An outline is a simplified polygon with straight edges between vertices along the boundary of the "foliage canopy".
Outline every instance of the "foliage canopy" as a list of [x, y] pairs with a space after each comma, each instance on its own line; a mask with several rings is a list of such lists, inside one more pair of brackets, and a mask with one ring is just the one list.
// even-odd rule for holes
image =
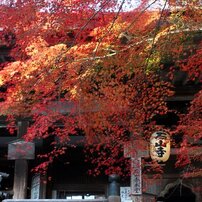
[[[201, 138], [201, 119], [202, 99], [200, 91], [192, 102], [188, 113], [182, 117], [178, 126], [175, 131], [163, 125], [156, 125], [155, 117], [167, 114], [169, 110], [166, 102], [168, 98], [174, 94], [172, 82], [176, 73], [180, 71], [186, 73], [188, 82], [201, 83], [202, 58], [201, 33], [201, 16], [200, 1], [178, 1], [168, 0], [162, 1], [161, 7], [157, 6], [158, 1], [142, 0], [135, 4], [125, 0], [120, 1], [110, 0], [53, 0], [49, 1], [41, 0], [20, 0], [14, 1], [10, 0], [0, 6], [1, 45], [11, 48], [12, 61], [1, 64], [0, 77], [1, 92], [0, 115], [7, 116], [9, 120], [30, 117], [32, 124], [24, 138], [28, 141], [32, 141], [37, 138], [46, 138], [50, 136], [57, 136], [57, 141], [53, 143], [53, 151], [43, 156], [47, 158], [47, 162], [41, 165], [36, 169], [42, 169], [53, 161], [53, 157], [65, 152], [66, 143], [70, 140], [70, 135], [77, 135], [79, 130], [83, 131], [88, 150], [93, 156], [88, 158], [96, 165], [95, 174], [99, 174], [103, 168], [106, 174], [113, 173], [125, 174], [124, 164], [126, 160], [121, 154], [125, 143], [130, 140], [136, 139], [148, 141], [152, 131], [159, 129], [169, 131], [170, 133], [183, 132], [184, 138], [180, 146], [187, 150], [190, 146], [187, 140], [191, 137], [196, 144]], [[197, 154], [186, 158], [180, 157], [177, 163], [182, 166], [191, 162], [190, 158], [199, 160]], [[122, 9], [127, 7], [127, 11]], [[195, 37], [197, 32], [199, 37]]]

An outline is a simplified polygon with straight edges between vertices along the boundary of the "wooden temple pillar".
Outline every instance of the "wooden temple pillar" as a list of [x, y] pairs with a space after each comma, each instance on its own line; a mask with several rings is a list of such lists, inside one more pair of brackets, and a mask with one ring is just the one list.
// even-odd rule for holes
[[22, 138], [22, 137], [27, 131], [27, 130], [29, 123], [27, 120], [21, 120], [23, 121], [18, 121], [17, 128], [18, 126], [18, 131], [17, 140], [9, 143], [8, 148], [8, 159], [11, 160], [15, 160], [14, 177], [13, 194], [14, 192], [13, 199], [23, 199], [27, 198], [27, 189], [28, 169], [28, 159], [34, 159], [34, 143], [25, 142]]
[[[13, 193], [14, 191], [13, 199], [25, 199], [27, 196], [27, 188], [28, 170], [28, 160], [26, 159], [17, 159], [16, 157], [15, 164], [14, 174], [14, 178]], [[17, 137], [20, 139], [27, 131], [28, 125], [29, 124], [28, 121], [19, 121], [18, 124], [18, 133]]]
[[27, 196], [27, 187], [28, 169], [28, 164], [27, 160], [22, 159], [19, 159], [15, 160], [15, 165], [14, 178], [13, 193], [14, 191], [13, 199], [25, 199]]

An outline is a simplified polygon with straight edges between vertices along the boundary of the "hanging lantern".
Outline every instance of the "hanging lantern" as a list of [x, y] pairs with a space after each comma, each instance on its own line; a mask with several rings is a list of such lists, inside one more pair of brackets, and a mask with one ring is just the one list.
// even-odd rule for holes
[[157, 161], [160, 162], [165, 162], [169, 159], [170, 153], [170, 138], [169, 134], [163, 131], [157, 131], [151, 135], [150, 142], [150, 155], [152, 159]]

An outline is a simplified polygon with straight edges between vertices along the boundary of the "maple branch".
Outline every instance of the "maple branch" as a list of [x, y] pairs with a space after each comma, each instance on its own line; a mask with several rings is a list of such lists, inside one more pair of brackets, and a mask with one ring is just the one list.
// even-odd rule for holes
[[72, 44], [73, 45], [76, 39], [79, 35], [88, 25], [93, 18], [110, 2], [110, 0], [106, 0], [100, 8], [91, 16], [88, 20], [80, 29], [80, 30], [76, 35]]
[[145, 69], [145, 71], [148, 65], [149, 60], [154, 50], [155, 40], [158, 32], [160, 28], [160, 25], [163, 14], [164, 11], [168, 2], [168, 0], [165, 0], [165, 2], [160, 15], [159, 19], [157, 23], [157, 26], [156, 26], [152, 42], [151, 48], [148, 56], [146, 60], [146, 62], [144, 66]]
[[123, 32], [127, 32], [127, 30], [129, 30], [135, 23], [135, 21], [136, 23], [139, 18], [139, 16], [140, 18], [142, 14], [155, 3], [159, 0], [155, 0], [151, 3], [140, 12], [140, 13], [131, 23]]
[[74, 62], [89, 61], [97, 60], [101, 59], [105, 59], [106, 58], [111, 57], [117, 54], [117, 51], [113, 50], [115, 51], [112, 53], [101, 56], [94, 56], [80, 59], [72, 61]]
[[63, 54], [63, 55], [59, 56], [57, 58], [58, 62], [60, 60], [64, 54], [66, 54], [71, 47], [73, 47], [76, 40], [79, 35], [88, 25], [95, 16], [110, 2], [110, 0], [106, 0], [99, 9], [95, 12], [94, 13], [87, 21], [80, 29], [78, 33], [77, 31], [76, 37], [75, 35], [74, 39], [71, 44], [68, 50], [64, 53]]
[[98, 42], [94, 50], [94, 56], [95, 56], [99, 46], [104, 38], [105, 38], [108, 33], [110, 33], [110, 32], [112, 29], [114, 25], [114, 24], [118, 17], [120, 13], [124, 3], [125, 3], [125, 0], [122, 0], [122, 2], [120, 6], [119, 5], [119, 9], [114, 18], [110, 27], [104, 35], [104, 36], [101, 37]]

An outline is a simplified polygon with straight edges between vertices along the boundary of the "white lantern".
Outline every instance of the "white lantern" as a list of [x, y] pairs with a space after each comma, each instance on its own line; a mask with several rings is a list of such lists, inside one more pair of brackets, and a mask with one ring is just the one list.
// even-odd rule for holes
[[170, 153], [170, 138], [169, 134], [163, 131], [157, 131], [151, 135], [150, 142], [150, 155], [152, 159], [157, 161], [160, 162], [165, 162], [169, 159]]

